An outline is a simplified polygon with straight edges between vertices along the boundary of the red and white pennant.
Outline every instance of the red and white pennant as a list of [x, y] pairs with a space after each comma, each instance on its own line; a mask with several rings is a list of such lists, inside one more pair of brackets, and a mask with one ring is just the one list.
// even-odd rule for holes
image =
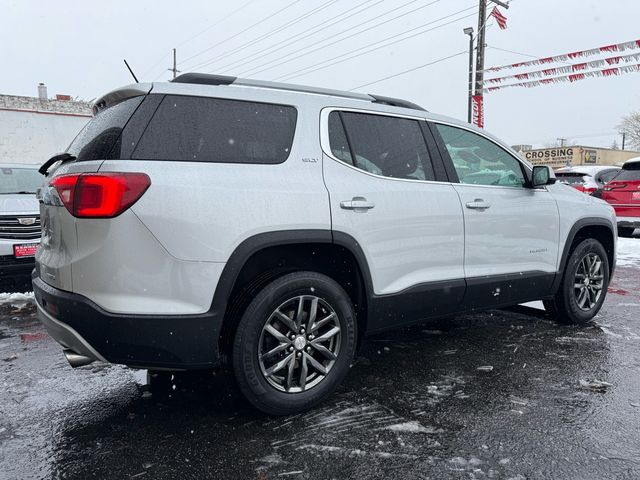
[[615, 56], [597, 60], [558, 67], [554, 67], [540, 70], [501, 77], [492, 78], [485, 80], [485, 84], [500, 84], [511, 79], [524, 80], [568, 74], [575, 72], [612, 65], [616, 65], [622, 63], [629, 63], [640, 60], [640, 52], [623, 56]]
[[485, 69], [485, 72], [506, 70], [511, 69], [565, 62], [578, 58], [585, 58], [611, 52], [621, 52], [640, 48], [640, 40], [635, 40], [616, 44], [608, 45], [597, 48], [574, 52], [522, 62]]
[[497, 86], [487, 87], [482, 90], [483, 93], [488, 93], [503, 89], [515, 87], [532, 88], [544, 85], [571, 82], [571, 83], [589, 78], [604, 77], [619, 75], [626, 73], [631, 73], [640, 72], [640, 64], [634, 64], [634, 65], [615, 67], [600, 70], [585, 72], [575, 73], [563, 76], [547, 78], [543, 78], [539, 80], [530, 81]]

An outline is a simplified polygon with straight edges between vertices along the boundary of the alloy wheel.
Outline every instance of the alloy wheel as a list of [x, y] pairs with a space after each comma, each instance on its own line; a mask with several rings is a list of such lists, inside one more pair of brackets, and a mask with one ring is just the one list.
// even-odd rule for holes
[[597, 304], [602, 294], [604, 283], [604, 271], [603, 262], [599, 255], [595, 253], [587, 253], [580, 261], [575, 275], [574, 286], [574, 293], [577, 304], [580, 309], [584, 311], [589, 311]]
[[290, 393], [297, 393], [309, 390], [320, 383], [328, 374], [340, 353], [341, 333], [340, 321], [336, 312], [325, 300], [313, 295], [301, 295], [287, 300], [272, 312], [263, 326], [258, 345], [258, 359], [261, 371], [267, 382], [278, 390]]

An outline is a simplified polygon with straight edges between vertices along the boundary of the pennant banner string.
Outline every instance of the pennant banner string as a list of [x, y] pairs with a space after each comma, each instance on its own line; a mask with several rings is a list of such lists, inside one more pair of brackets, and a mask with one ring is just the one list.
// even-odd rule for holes
[[585, 58], [609, 52], [621, 52], [640, 48], [640, 40], [635, 40], [616, 44], [608, 45], [597, 48], [579, 51], [522, 62], [489, 68], [484, 70], [485, 72], [498, 71], [526, 67], [540, 65], [544, 65], [562, 62], [566, 62], [578, 58]]
[[508, 79], [525, 80], [546, 77], [557, 76], [563, 74], [567, 74], [610, 65], [616, 65], [622, 63], [628, 63], [640, 60], [640, 52], [628, 55], [610, 57], [592, 61], [557, 67], [551, 67], [546, 69], [500, 77], [492, 78], [484, 80], [484, 83], [490, 85], [503, 83]]
[[532, 88], [545, 85], [563, 83], [568, 82], [573, 83], [588, 78], [607, 77], [620, 75], [628, 73], [640, 72], [640, 64], [633, 65], [614, 67], [593, 71], [575, 73], [568, 75], [548, 78], [505, 85], [487, 87], [482, 90], [483, 93], [490, 93], [499, 90], [515, 87]]

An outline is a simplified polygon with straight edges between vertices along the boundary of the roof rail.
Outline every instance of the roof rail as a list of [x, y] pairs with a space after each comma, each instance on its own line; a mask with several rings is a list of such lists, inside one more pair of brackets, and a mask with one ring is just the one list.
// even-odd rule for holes
[[185, 73], [171, 80], [174, 83], [183, 83], [209, 85], [233, 85], [274, 89], [333, 96], [362, 100], [374, 103], [425, 111], [423, 108], [413, 103], [404, 100], [387, 97], [336, 90], [293, 84], [240, 78], [231, 76], [217, 75], [201, 73]]

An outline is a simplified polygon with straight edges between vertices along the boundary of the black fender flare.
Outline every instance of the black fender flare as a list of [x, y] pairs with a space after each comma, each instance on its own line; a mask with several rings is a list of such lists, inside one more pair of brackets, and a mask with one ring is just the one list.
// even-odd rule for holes
[[[611, 223], [606, 219], [599, 217], [587, 217], [577, 220], [569, 231], [566, 238], [562, 252], [559, 268], [554, 280], [552, 287], [552, 292], [557, 292], [563, 275], [572, 245], [578, 232], [585, 227], [599, 226], [600, 227], [607, 227], [610, 231], [614, 240], [616, 236], [616, 234]], [[612, 263], [610, 266], [610, 278], [612, 278], [615, 267], [615, 255]]]
[[346, 248], [354, 257], [362, 274], [367, 296], [371, 295], [373, 291], [371, 276], [366, 258], [358, 242], [351, 236], [345, 233], [333, 231], [326, 229], [298, 229], [267, 232], [248, 237], [237, 246], [230, 256], [224, 267], [215, 289], [210, 311], [221, 325], [224, 319], [229, 299], [239, 274], [246, 263], [253, 255], [264, 248], [292, 244], [316, 243], [335, 244]]

